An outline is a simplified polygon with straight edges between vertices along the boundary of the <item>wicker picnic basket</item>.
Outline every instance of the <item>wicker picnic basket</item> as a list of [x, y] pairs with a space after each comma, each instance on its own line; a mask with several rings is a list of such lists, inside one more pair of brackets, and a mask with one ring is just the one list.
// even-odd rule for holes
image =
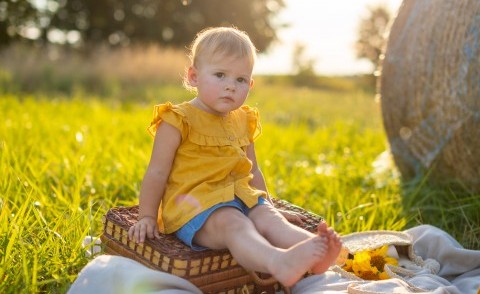
[[[282, 287], [276, 280], [265, 274], [248, 272], [237, 263], [228, 250], [217, 250], [193, 251], [172, 234], [161, 234], [159, 239], [152, 240], [148, 239], [142, 244], [138, 244], [128, 238], [128, 230], [132, 224], [136, 222], [138, 213], [138, 206], [130, 207], [116, 207], [109, 210], [104, 217], [104, 229], [101, 238], [106, 254], [119, 255], [133, 259], [151, 268], [172, 274], [188, 280], [199, 288], [205, 293], [273, 293]], [[283, 200], [273, 199], [274, 205], [280, 209], [296, 212], [306, 217], [303, 228], [315, 233], [318, 224], [322, 219], [321, 217]], [[289, 292], [287, 288], [283, 291]]]

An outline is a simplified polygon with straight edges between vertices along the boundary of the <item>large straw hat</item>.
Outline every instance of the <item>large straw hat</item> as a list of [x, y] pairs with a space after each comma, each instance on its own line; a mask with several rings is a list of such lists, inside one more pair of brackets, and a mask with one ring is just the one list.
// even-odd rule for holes
[[409, 179], [423, 176], [426, 172], [430, 173], [430, 180], [441, 182], [452, 179], [460, 181], [472, 190], [480, 191], [480, 0], [424, 0], [420, 1], [404, 0], [392, 25], [383, 63], [380, 85], [380, 90], [384, 125], [395, 161], [404, 178]]

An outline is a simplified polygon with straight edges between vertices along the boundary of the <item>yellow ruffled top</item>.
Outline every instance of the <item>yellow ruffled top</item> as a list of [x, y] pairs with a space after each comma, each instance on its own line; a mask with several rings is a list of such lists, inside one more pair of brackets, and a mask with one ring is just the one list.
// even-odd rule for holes
[[244, 201], [247, 206], [251, 207], [257, 204], [259, 195], [266, 197], [266, 192], [254, 188], [250, 186], [252, 162], [247, 158], [246, 147], [261, 134], [258, 111], [254, 108], [247, 106], [243, 106], [223, 117], [211, 114], [195, 107], [188, 102], [175, 105], [168, 102], [154, 107], [154, 117], [148, 131], [154, 136], [159, 125], [164, 121], [172, 125], [180, 131], [182, 140], [176, 154], [159, 211], [159, 226], [161, 231], [165, 233], [172, 233], [180, 228], [193, 217], [217, 203], [233, 200], [235, 195]]

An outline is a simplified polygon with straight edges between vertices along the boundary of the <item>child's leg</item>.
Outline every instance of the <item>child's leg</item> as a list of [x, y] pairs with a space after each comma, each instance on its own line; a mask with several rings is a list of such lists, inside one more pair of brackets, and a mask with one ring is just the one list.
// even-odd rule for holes
[[297, 282], [306, 272], [324, 258], [325, 252], [327, 248], [327, 240], [316, 235], [310, 236], [288, 249], [283, 249], [275, 247], [268, 242], [263, 236], [258, 233], [252, 221], [236, 208], [228, 207], [223, 207], [214, 211], [208, 218], [204, 225], [196, 234], [194, 240], [197, 244], [214, 249], [219, 249], [228, 248], [236, 260], [246, 269], [260, 272], [269, 273], [285, 286], [290, 286]]
[[291, 223], [275, 208], [269, 204], [257, 205], [249, 212], [248, 216], [252, 221], [259, 232], [263, 236], [274, 246], [282, 248], [287, 248], [299, 242], [316, 235], [316, 234], [307, 231]]
[[[270, 205], [258, 205], [250, 211], [248, 216], [255, 225], [260, 234], [266, 238], [272, 245], [282, 248], [289, 248], [294, 245], [315, 235], [289, 222], [281, 214], [277, 209]], [[336, 233], [324, 223], [321, 223], [318, 228], [318, 235], [327, 237], [328, 243], [328, 250], [324, 258], [313, 267], [312, 271], [318, 274], [326, 271], [330, 265], [334, 264], [341, 248], [341, 241]]]

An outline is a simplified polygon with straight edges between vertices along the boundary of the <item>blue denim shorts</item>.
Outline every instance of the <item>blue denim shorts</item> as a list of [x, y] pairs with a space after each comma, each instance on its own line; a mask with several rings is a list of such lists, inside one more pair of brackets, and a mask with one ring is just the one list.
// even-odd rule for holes
[[[193, 239], [195, 235], [202, 227], [205, 223], [207, 219], [213, 212], [219, 208], [224, 207], [234, 207], [240, 210], [244, 215], [248, 215], [248, 214], [251, 209], [248, 208], [242, 200], [235, 196], [235, 199], [231, 201], [219, 203], [211, 207], [197, 215], [189, 221], [183, 226], [175, 232], [176, 236], [195, 251], [202, 251], [208, 249], [208, 248], [199, 245], [193, 244]], [[270, 203], [266, 199], [262, 197], [258, 197], [258, 201], [257, 205], [263, 205]]]

